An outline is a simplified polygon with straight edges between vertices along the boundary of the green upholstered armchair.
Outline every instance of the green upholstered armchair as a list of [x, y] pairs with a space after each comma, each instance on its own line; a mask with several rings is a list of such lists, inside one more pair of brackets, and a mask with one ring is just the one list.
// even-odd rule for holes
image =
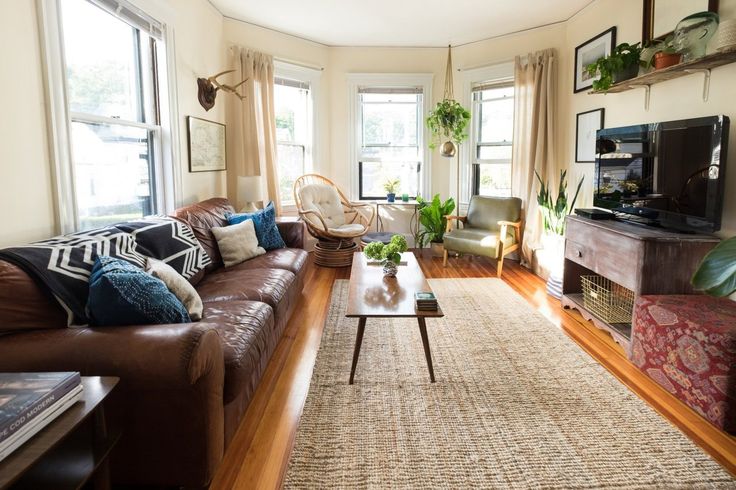
[[[467, 216], [463, 217], [448, 216], [447, 230], [444, 236], [444, 256], [443, 265], [447, 265], [448, 251], [452, 251], [489, 257], [497, 259], [497, 277], [501, 276], [504, 257], [519, 248], [521, 244], [521, 199], [513, 197], [509, 198], [495, 197], [472, 196], [469, 206]], [[459, 221], [454, 230], [452, 226], [453, 221]], [[461, 229], [460, 223], [464, 224]]]

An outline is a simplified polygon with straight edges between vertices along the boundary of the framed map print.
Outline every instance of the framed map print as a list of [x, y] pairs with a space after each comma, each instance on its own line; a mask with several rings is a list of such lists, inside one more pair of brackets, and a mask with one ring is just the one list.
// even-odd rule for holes
[[226, 170], [226, 140], [225, 132], [226, 126], [223, 124], [198, 118], [191, 116], [187, 116], [187, 124], [189, 159], [189, 172], [219, 171]]

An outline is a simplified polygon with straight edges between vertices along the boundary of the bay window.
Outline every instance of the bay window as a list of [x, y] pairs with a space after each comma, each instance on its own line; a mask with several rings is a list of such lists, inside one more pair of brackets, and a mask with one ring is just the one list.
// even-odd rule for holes
[[278, 173], [280, 198], [282, 205], [294, 205], [293, 188], [295, 180], [300, 176], [311, 171], [312, 149], [312, 95], [311, 84], [307, 81], [296, 80], [287, 78], [275, 77], [274, 101], [275, 107]]
[[503, 82], [476, 84], [472, 89], [472, 154], [471, 158], [472, 170], [472, 195], [511, 196], [511, 161], [512, 155], [514, 112], [514, 93], [513, 82]]

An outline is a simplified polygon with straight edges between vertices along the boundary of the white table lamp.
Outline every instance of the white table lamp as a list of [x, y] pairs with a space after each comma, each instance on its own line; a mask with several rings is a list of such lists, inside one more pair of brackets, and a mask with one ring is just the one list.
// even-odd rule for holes
[[252, 212], [257, 210], [255, 203], [264, 200], [262, 181], [261, 176], [238, 176], [238, 199], [245, 204], [241, 212]]

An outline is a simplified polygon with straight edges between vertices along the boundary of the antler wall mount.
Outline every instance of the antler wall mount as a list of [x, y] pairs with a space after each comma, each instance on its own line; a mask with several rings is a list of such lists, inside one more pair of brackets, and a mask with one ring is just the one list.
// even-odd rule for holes
[[241, 100], [245, 100], [245, 96], [238, 93], [237, 89], [246, 82], [248, 81], [248, 77], [234, 86], [218, 82], [217, 78], [223, 75], [234, 72], [236, 70], [227, 70], [206, 78], [197, 78], [198, 92], [198, 99], [203, 108], [208, 111], [215, 105], [215, 101], [218, 89], [236, 96]]

